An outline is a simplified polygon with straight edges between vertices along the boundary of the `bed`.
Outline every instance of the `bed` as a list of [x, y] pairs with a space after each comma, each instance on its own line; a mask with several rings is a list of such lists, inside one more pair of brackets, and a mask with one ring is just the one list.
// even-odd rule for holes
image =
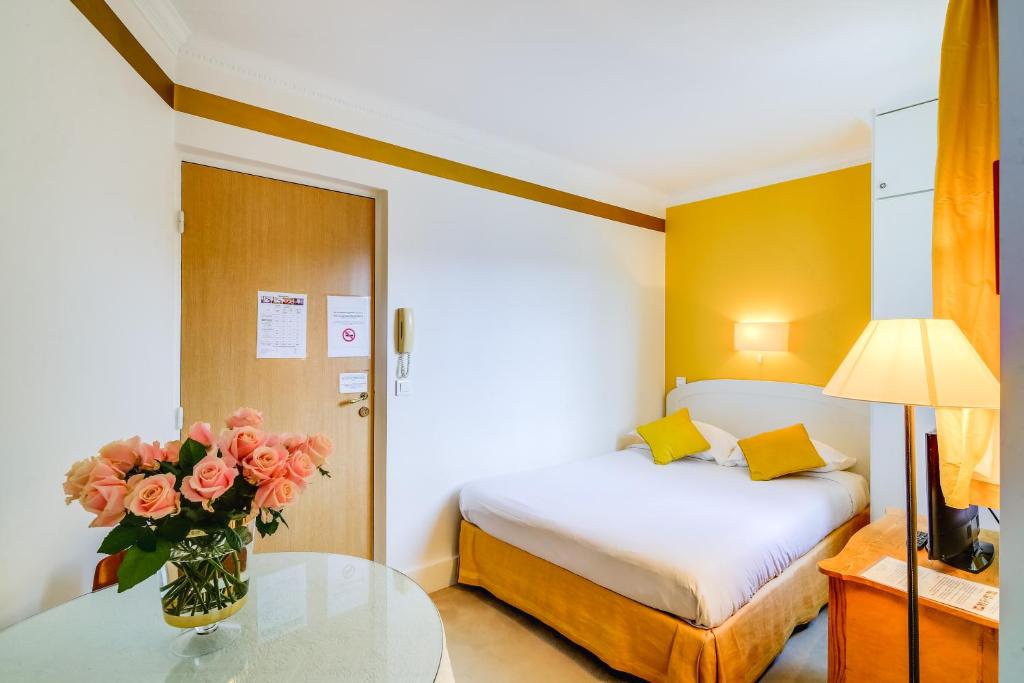
[[741, 437], [803, 421], [811, 435], [859, 459], [853, 470], [793, 475], [768, 482], [752, 482], [746, 469], [690, 459], [655, 467], [647, 451], [631, 449], [585, 458], [553, 467], [473, 482], [462, 490], [459, 582], [479, 586], [555, 628], [615, 668], [649, 680], [730, 683], [756, 680], [781, 650], [795, 626], [813, 619], [827, 599], [827, 587], [816, 562], [836, 554], [867, 520], [867, 412], [862, 404], [821, 396], [820, 388], [793, 384], [722, 380], [689, 384], [671, 391], [666, 402], [668, 413], [687, 406], [694, 419], [715, 424]]

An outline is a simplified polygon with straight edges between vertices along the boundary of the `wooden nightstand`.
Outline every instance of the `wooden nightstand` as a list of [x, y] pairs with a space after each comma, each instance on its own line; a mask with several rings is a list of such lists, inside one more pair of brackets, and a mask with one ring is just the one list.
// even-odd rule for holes
[[[860, 574], [883, 557], [905, 558], [905, 516], [900, 513], [891, 513], [857, 532], [838, 556], [819, 563], [819, 570], [829, 578], [828, 665], [830, 683], [903, 683], [907, 680], [906, 623], [906, 592], [865, 579]], [[924, 598], [919, 598], [921, 679], [923, 683], [997, 683], [998, 622]], [[936, 561], [929, 561], [925, 549], [918, 552], [918, 566], [992, 586], [999, 586], [998, 533], [983, 531], [981, 537], [997, 546], [993, 566], [978, 574], [970, 574]], [[928, 528], [922, 519], [918, 528]]]

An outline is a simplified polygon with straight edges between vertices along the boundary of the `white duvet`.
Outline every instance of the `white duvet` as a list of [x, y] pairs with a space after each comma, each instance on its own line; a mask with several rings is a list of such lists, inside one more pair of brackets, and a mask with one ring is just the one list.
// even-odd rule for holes
[[654, 608], [664, 610], [701, 627], [716, 627], [752, 598], [755, 592], [868, 504], [868, 488], [863, 476], [844, 471], [792, 475], [765, 482], [752, 481], [746, 468], [720, 466], [712, 462], [685, 459], [663, 466], [655, 465], [644, 450], [626, 450], [547, 468], [487, 479], [468, 484], [460, 494], [462, 516], [491, 535], [620, 594]]

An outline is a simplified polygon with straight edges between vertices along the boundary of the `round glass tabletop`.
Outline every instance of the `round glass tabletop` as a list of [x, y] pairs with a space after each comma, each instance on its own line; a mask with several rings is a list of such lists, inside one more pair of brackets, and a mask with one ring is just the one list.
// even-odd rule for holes
[[312, 553], [268, 553], [251, 557], [249, 603], [229, 620], [241, 627], [241, 637], [228, 647], [192, 660], [171, 654], [171, 642], [182, 632], [163, 623], [157, 576], [120, 595], [114, 587], [85, 595], [0, 631], [0, 680], [11, 681], [232, 681], [238, 683], [260, 681], [434, 681], [442, 658], [443, 640], [441, 620], [429, 596], [410, 578], [381, 564], [349, 556]]

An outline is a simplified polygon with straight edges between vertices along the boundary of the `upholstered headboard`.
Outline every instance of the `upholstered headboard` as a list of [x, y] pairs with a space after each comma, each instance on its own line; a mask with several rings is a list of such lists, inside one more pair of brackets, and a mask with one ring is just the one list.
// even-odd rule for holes
[[869, 403], [824, 396], [821, 387], [791, 383], [744, 380], [707, 380], [686, 384], [669, 391], [666, 401], [666, 415], [686, 407], [694, 419], [714, 424], [741, 438], [802, 422], [811, 436], [858, 459], [852, 470], [868, 478], [870, 469], [869, 454]]

